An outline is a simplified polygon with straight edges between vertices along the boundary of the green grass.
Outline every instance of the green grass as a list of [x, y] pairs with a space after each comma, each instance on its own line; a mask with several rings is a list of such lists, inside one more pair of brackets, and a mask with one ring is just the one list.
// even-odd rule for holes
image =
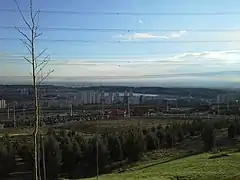
[[[160, 163], [156, 165], [151, 165], [146, 168], [142, 168], [138, 170], [130, 172], [120, 173], [105, 175], [100, 176], [99, 180], [178, 180], [176, 179], [185, 180], [235, 180], [239, 179], [240, 175], [240, 152], [236, 153], [229, 153], [228, 156], [224, 156], [217, 158], [210, 158], [213, 154], [206, 153], [189, 157], [184, 158], [164, 163]], [[91, 178], [86, 180], [93, 180], [97, 178]]]

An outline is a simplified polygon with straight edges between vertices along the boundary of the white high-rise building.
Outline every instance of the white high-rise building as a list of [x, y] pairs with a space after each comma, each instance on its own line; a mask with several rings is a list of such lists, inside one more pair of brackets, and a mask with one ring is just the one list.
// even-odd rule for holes
[[95, 94], [96, 104], [100, 104], [101, 102], [101, 95], [100, 91], [97, 91]]
[[111, 92], [109, 92], [107, 98], [106, 97], [107, 102], [105, 103], [109, 104], [112, 104], [113, 102], [113, 93]]
[[91, 100], [92, 98], [91, 104], [95, 104], [96, 102], [96, 92], [94, 91], [93, 90], [91, 96], [92, 96]]
[[114, 102], [116, 103], [120, 101], [119, 92], [115, 92], [117, 93], [114, 93]]
[[0, 100], [0, 109], [5, 109], [6, 107], [6, 100], [2, 100], [4, 99]]

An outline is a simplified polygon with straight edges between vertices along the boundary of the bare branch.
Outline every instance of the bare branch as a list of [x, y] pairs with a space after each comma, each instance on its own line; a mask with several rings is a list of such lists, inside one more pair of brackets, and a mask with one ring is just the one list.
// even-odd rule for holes
[[32, 50], [31, 52], [31, 46], [25, 41], [22, 39], [20, 39], [25, 46], [31, 54]]
[[48, 49], [46, 47], [43, 51], [42, 50], [40, 54], [39, 52], [39, 55], [35, 57], [35, 61], [36, 60]]
[[40, 64], [36, 65], [36, 69], [39, 68], [40, 68], [37, 72], [36, 74], [37, 76], [40, 72], [41, 71], [43, 70], [50, 60], [50, 56], [49, 55], [45, 57]]
[[35, 31], [34, 39], [35, 39], [42, 35], [44, 33], [40, 32], [42, 33], [38, 33]]
[[21, 10], [19, 5], [17, 1], [18, 0], [14, 0], [20, 14], [24, 22], [28, 27], [29, 29], [33, 29], [32, 28], [28, 22], [27, 21]]
[[35, 20], [38, 15], [38, 19], [39, 21], [39, 16], [40, 10], [37, 10], [34, 15], [33, 18], [35, 23]]
[[32, 0], [30, 0], [30, 16], [32, 23], [33, 31], [35, 28], [35, 23], [33, 13], [33, 5]]
[[19, 27], [14, 26], [17, 31], [21, 34], [31, 43], [31, 39], [24, 33], [18, 28]]
[[40, 10], [36, 11], [38, 12], [36, 26], [36, 32], [39, 27], [39, 20], [40, 14]]
[[25, 57], [23, 57], [28, 63], [33, 64], [33, 62], [32, 61]]
[[54, 71], [54, 69], [50, 70], [49, 70], [48, 74], [47, 72], [45, 76], [41, 77], [41, 78], [37, 84], [39, 86], [43, 81], [49, 77], [49, 75], [53, 73]]

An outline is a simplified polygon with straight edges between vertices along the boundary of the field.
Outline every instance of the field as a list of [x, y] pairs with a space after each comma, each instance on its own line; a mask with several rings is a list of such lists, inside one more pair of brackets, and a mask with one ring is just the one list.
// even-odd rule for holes
[[101, 120], [97, 122], [98, 121], [90, 121], [74, 122], [62, 125], [63, 126], [54, 126], [61, 129], [64, 129], [73, 130], [77, 132], [92, 133], [96, 133], [97, 129], [101, 132], [108, 132], [119, 131], [120, 129], [124, 129], [128, 127], [135, 126], [149, 128], [147, 127], [157, 126], [158, 124], [165, 125], [175, 122], [182, 122], [185, 120], [177, 119], [146, 119], [141, 118], [137, 119], [133, 119], [127, 120], [129, 119], [113, 120], [105, 120], [101, 121]]
[[[141, 168], [139, 170], [135, 170], [131, 172], [119, 173], [107, 175], [100, 176], [99, 180], [239, 180], [240, 178], [240, 152], [233, 152], [231, 153], [220, 153], [219, 157], [215, 154], [206, 153], [167, 162], [163, 162], [146, 164]], [[86, 179], [89, 180], [93, 180], [97, 178]]]

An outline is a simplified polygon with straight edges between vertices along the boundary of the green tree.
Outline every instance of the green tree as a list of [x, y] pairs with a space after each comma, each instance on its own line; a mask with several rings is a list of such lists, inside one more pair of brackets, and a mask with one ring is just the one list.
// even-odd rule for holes
[[203, 130], [203, 135], [204, 145], [205, 151], [208, 151], [213, 150], [211, 149], [215, 147], [215, 133], [213, 125], [211, 123], [207, 123], [205, 126], [205, 128]]
[[16, 166], [15, 157], [15, 153], [14, 155], [11, 151], [10, 153], [8, 149], [4, 144], [0, 144], [0, 177], [3, 178], [9, 174], [7, 173], [14, 172]]
[[237, 124], [235, 122], [231, 122], [228, 127], [228, 138], [232, 139], [236, 136], [237, 132]]
[[45, 159], [47, 178], [49, 179], [53, 179], [53, 180], [57, 178], [60, 171], [61, 163], [61, 153], [60, 149], [59, 144], [53, 136], [49, 136], [47, 140], [45, 141], [44, 145], [45, 155]]

